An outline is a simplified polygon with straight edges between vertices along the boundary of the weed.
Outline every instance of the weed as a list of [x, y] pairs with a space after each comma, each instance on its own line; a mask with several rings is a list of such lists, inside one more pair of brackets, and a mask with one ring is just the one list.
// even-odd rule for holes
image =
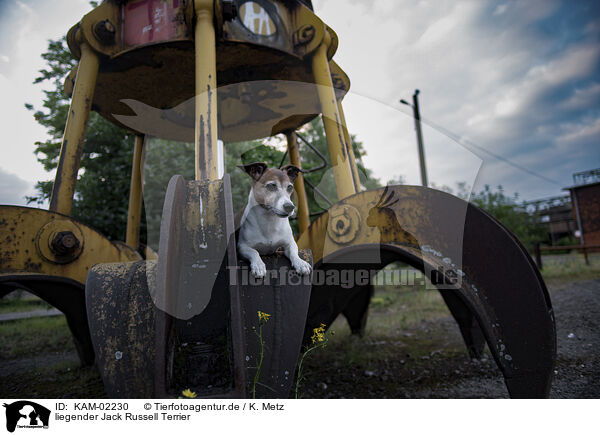
[[322, 348], [326, 346], [328, 340], [325, 334], [325, 324], [322, 324], [318, 327], [313, 329], [313, 334], [311, 338], [311, 345], [308, 346], [303, 353], [298, 364], [297, 376], [295, 388], [295, 399], [301, 398], [300, 389], [303, 378], [303, 364], [307, 356], [312, 352], [319, 348]]
[[37, 355], [42, 351], [45, 353], [62, 352], [70, 348], [74, 350], [72, 337], [64, 316], [59, 316], [55, 317], [39, 317], [0, 323], [0, 341], [2, 345], [0, 348], [0, 360], [3, 360]]
[[18, 312], [23, 312], [46, 309], [50, 309], [53, 307], [44, 301], [38, 298], [30, 298], [26, 299], [22, 298], [2, 298], [0, 301], [0, 314]]
[[252, 392], [252, 398], [255, 399], [256, 397], [256, 387], [259, 383], [260, 373], [264, 357], [264, 341], [262, 335], [262, 328], [264, 324], [268, 321], [271, 315], [261, 311], [257, 311], [259, 322], [258, 333], [254, 327], [254, 331], [259, 339], [260, 347], [260, 351], [259, 358], [252, 386], [251, 388]]

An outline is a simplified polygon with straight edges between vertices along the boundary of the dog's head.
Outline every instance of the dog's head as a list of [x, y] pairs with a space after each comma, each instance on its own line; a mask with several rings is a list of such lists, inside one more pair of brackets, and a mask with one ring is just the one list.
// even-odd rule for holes
[[293, 184], [301, 170], [295, 166], [291, 165], [286, 165], [280, 169], [268, 168], [267, 164], [261, 162], [239, 166], [252, 178], [252, 190], [254, 198], [258, 204], [275, 214], [283, 218], [291, 216], [296, 209], [290, 198], [293, 191]]

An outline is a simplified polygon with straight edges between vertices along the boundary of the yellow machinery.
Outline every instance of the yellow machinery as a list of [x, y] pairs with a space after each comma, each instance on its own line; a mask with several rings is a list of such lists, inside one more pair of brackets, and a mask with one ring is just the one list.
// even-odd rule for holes
[[[362, 192], [341, 103], [350, 86], [348, 77], [332, 59], [339, 41], [335, 33], [315, 15], [308, 0], [107, 0], [92, 11], [68, 32], [68, 44], [80, 63], [66, 80], [65, 89], [72, 98], [49, 210], [2, 206], [0, 210], [0, 294], [19, 288], [28, 289], [65, 312], [83, 364], [98, 363], [108, 395], [119, 397], [169, 396], [180, 385], [192, 386], [205, 397], [244, 397], [256, 355], [249, 333], [257, 309], [272, 310], [274, 318], [286, 318], [267, 333], [277, 354], [266, 368], [268, 387], [261, 396], [287, 396], [292, 381], [282, 371], [293, 373], [302, 340], [321, 322], [329, 325], [342, 312], [355, 333], [363, 334], [373, 287], [369, 280], [355, 279], [350, 287], [325, 281], [302, 284], [295, 288], [289, 283], [251, 285], [237, 282], [239, 275], [223, 272], [237, 266], [229, 177], [218, 178], [217, 140], [238, 141], [285, 133], [291, 163], [302, 166], [294, 131], [321, 113], [339, 201], [311, 224], [302, 175], [295, 181], [300, 232], [298, 243], [306, 259], [313, 258], [316, 280], [319, 271], [367, 275], [398, 259], [422, 270], [439, 290], [458, 324], [471, 356], [479, 356], [487, 342], [513, 397], [547, 396], [555, 357], [554, 321], [546, 288], [532, 260], [511, 233], [479, 209], [445, 193], [421, 187], [397, 186]], [[88, 116], [91, 109], [136, 134], [125, 244], [115, 243], [70, 216]], [[167, 190], [162, 219], [158, 259], [142, 261], [138, 252], [142, 194], [141, 176], [144, 135], [195, 143], [195, 181], [174, 176]], [[285, 257], [266, 259], [270, 270], [287, 267]]]

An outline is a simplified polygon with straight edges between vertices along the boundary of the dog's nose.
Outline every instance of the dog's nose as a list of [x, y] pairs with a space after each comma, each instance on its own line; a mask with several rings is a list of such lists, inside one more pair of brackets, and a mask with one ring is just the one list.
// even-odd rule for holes
[[287, 203], [283, 205], [283, 207], [284, 211], [289, 214], [290, 213], [291, 213], [294, 211], [295, 207], [292, 203]]

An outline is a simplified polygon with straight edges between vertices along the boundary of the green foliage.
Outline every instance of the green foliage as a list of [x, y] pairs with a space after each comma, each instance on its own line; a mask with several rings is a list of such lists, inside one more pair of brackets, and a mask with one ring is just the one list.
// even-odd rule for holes
[[548, 255], [549, 253], [545, 252], [542, 258], [543, 268], [541, 272], [544, 279], [547, 284], [563, 284], [568, 282], [597, 279], [600, 277], [600, 254], [596, 253], [589, 253], [588, 258], [589, 264], [586, 263], [583, 253], [574, 251], [566, 255], [563, 250], [561, 255]]
[[[72, 216], [97, 229], [110, 238], [122, 240], [125, 233], [129, 184], [134, 136], [110, 123], [93, 111], [90, 115], [83, 155], [74, 199]], [[59, 40], [49, 41], [48, 51], [41, 56], [47, 61], [47, 68], [42, 70], [34, 83], [50, 82], [52, 89], [44, 91], [46, 96], [42, 108], [34, 112], [35, 120], [46, 128], [50, 139], [43, 142], [36, 142], [35, 154], [48, 172], [57, 168], [61, 142], [69, 108], [69, 100], [62, 92], [64, 78], [77, 63], [66, 46], [65, 37]], [[53, 181], [39, 181], [37, 185], [38, 194], [28, 198], [28, 202], [42, 203], [50, 198]], [[27, 109], [34, 110], [33, 106], [26, 104]]]
[[498, 186], [498, 191], [492, 191], [487, 184], [484, 189], [478, 193], [471, 194], [471, 202], [475, 204], [490, 214], [512, 231], [526, 248], [530, 251], [533, 251], [535, 244], [544, 240], [547, 238], [547, 231], [545, 227], [539, 223], [534, 215], [528, 213], [523, 206], [518, 203], [518, 193], [511, 197], [505, 195], [502, 186]]
[[[111, 239], [123, 240], [125, 235], [134, 135], [110, 123], [93, 111], [90, 115], [72, 211], [72, 216], [97, 229]], [[166, 187], [172, 175], [181, 174], [187, 179], [194, 179], [194, 157], [193, 144], [150, 138], [145, 143], [146, 160], [144, 170], [144, 207], [145, 217], [142, 226], [141, 241], [156, 249], [158, 244], [160, 220]], [[51, 171], [57, 167], [62, 137], [69, 109], [69, 100], [63, 93], [63, 82], [67, 75], [77, 64], [63, 39], [49, 41], [47, 52], [42, 55], [48, 67], [41, 70], [34, 83], [50, 83], [50, 90], [46, 91], [42, 109], [35, 109], [31, 104], [25, 107], [33, 111], [36, 121], [46, 128], [50, 138], [43, 142], [36, 142], [35, 154], [46, 170]], [[234, 210], [239, 212], [245, 206], [250, 188], [250, 178], [237, 165], [263, 160], [272, 167], [279, 167], [284, 156], [285, 140], [281, 135], [263, 140], [225, 144], [225, 171], [231, 175]], [[305, 177], [326, 194], [334, 204], [337, 200], [322, 121], [318, 118], [301, 129], [301, 134], [326, 156], [328, 166], [322, 171], [309, 174]], [[361, 158], [365, 153], [362, 144], [352, 137], [353, 147], [357, 159], [362, 186], [369, 188], [378, 187], [379, 183], [362, 164]], [[303, 168], [312, 168], [322, 163], [317, 155], [300, 140], [299, 144]], [[49, 199], [52, 191], [53, 181], [38, 181], [37, 186], [38, 194], [28, 198], [29, 202], [43, 203]], [[327, 210], [328, 204], [314, 195], [311, 189], [307, 188], [310, 212], [319, 213]]]
[[[194, 179], [194, 146], [190, 143], [175, 142], [155, 138], [146, 141], [144, 176], [144, 200], [148, 232], [147, 244], [157, 250], [160, 225], [160, 220], [166, 187], [172, 175], [181, 174], [187, 179]], [[265, 162], [271, 167], [277, 167], [288, 162], [287, 157], [284, 161], [285, 138], [281, 135], [266, 139], [224, 144], [225, 154], [224, 161], [225, 171], [231, 177], [233, 212], [240, 215], [246, 205], [250, 188], [250, 178], [237, 166], [254, 162]], [[325, 192], [334, 203], [337, 201], [331, 168], [329, 162], [327, 145], [323, 128], [320, 119], [316, 119], [301, 129], [300, 133], [327, 158], [327, 168], [307, 175], [308, 180]], [[321, 165], [321, 159], [301, 141], [299, 142], [303, 168], [311, 168]], [[328, 207], [324, 200], [319, 200], [307, 185], [307, 193], [310, 213], [324, 212]], [[362, 185], [368, 188], [378, 187], [379, 182], [371, 176], [371, 172], [359, 163]], [[364, 156], [363, 143], [354, 140], [355, 156]]]
[[502, 186], [498, 186], [496, 191], [492, 190], [489, 185], [485, 185], [483, 190], [479, 192], [470, 192], [470, 187], [464, 182], [459, 182], [455, 189], [445, 186], [438, 186], [433, 183], [431, 187], [454, 195], [466, 201], [469, 201], [482, 209], [499, 221], [510, 230], [516, 236], [529, 252], [533, 252], [536, 243], [544, 242], [548, 239], [547, 229], [539, 220], [535, 215], [528, 213], [520, 201], [518, 193], [515, 193], [512, 197], [505, 194]]
[[4, 345], [0, 348], [0, 361], [28, 356], [34, 356], [38, 354], [42, 348], [46, 352], [62, 352], [73, 347], [73, 343], [72, 336], [66, 324], [66, 320], [64, 316], [54, 316], [52, 317], [37, 317], [12, 321], [3, 323], [0, 333], [0, 339]]
[[[252, 141], [232, 143], [228, 143], [224, 145], [225, 151], [225, 171], [230, 174], [232, 190], [232, 200], [235, 213], [241, 213], [245, 207], [250, 189], [250, 178], [243, 170], [237, 167], [241, 165], [256, 162], [265, 162], [271, 167], [278, 167], [283, 157], [284, 153], [281, 149], [284, 145], [281, 138], [277, 137], [269, 141]], [[264, 142], [269, 142], [269, 144], [263, 143]]]
[[397, 175], [390, 179], [387, 184], [391, 186], [398, 185], [403, 185], [407, 184], [406, 182], [406, 178], [402, 175]]
[[12, 297], [15, 293], [13, 292], [10, 298], [6, 297], [0, 299], [0, 314], [6, 313], [25, 312], [37, 310], [49, 309], [53, 308], [50, 304], [38, 298], [29, 298], [25, 299], [20, 296], [16, 297]]
[[[325, 157], [327, 165], [323, 170], [305, 174], [305, 179], [309, 181], [328, 197], [331, 202], [335, 203], [338, 201], [325, 133], [322, 122], [320, 118], [316, 118], [299, 130], [299, 133]], [[351, 135], [351, 140], [358, 168], [361, 185], [367, 189], [373, 189], [380, 186], [380, 181], [373, 176], [372, 171], [366, 168], [362, 162], [362, 158], [366, 153], [364, 149], [363, 144], [356, 139], [355, 135]], [[318, 155], [305, 144], [302, 140], [298, 140], [299, 149], [302, 160], [302, 165], [303, 169], [308, 170], [321, 165], [322, 161]], [[329, 207], [326, 201], [320, 198], [307, 184], [306, 187], [310, 213], [314, 214], [326, 211]]]

